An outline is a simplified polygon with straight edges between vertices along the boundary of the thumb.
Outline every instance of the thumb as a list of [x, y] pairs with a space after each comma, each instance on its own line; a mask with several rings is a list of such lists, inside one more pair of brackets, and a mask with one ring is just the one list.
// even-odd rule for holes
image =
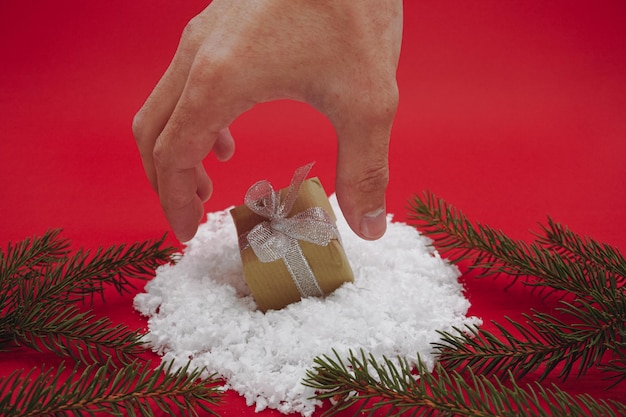
[[391, 127], [395, 113], [395, 106], [390, 106], [375, 117], [368, 118], [348, 116], [348, 120], [335, 123], [338, 136], [338, 147], [336, 185], [336, 193], [340, 207], [349, 225], [354, 232], [361, 237], [368, 240], [374, 240], [380, 238], [386, 230], [386, 214], [385, 193], [389, 180], [388, 157], [388, 149]]

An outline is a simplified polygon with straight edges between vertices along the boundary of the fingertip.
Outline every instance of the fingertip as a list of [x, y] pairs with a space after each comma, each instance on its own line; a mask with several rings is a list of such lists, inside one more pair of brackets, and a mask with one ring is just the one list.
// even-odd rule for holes
[[380, 208], [364, 214], [361, 218], [359, 225], [358, 235], [367, 240], [376, 240], [382, 237], [386, 230], [386, 211], [384, 207]]
[[206, 203], [210, 198], [212, 194], [213, 190], [213, 185], [211, 180], [202, 164], [201, 164], [196, 167], [197, 189], [196, 193], [202, 202], [202, 203]]
[[229, 160], [233, 156], [235, 149], [235, 145], [233, 137], [228, 128], [226, 128], [219, 131], [218, 135], [212, 150], [215, 156], [218, 160], [223, 162]]
[[193, 239], [196, 234], [200, 223], [204, 214], [204, 206], [198, 199], [185, 213], [181, 212], [176, 215], [171, 215], [167, 216], [172, 229], [176, 237], [181, 243], [185, 243]]
[[196, 230], [192, 232], [186, 231], [174, 231], [174, 233], [176, 237], [181, 243], [185, 244], [192, 240], [195, 236], [197, 229]]
[[340, 208], [350, 228], [361, 238], [367, 240], [376, 240], [382, 237], [386, 231], [387, 221], [387, 215], [384, 194], [384, 190], [379, 198], [375, 198], [376, 193], [364, 194], [356, 193], [353, 187], [345, 187], [337, 186], [337, 196]]
[[343, 159], [337, 168], [336, 191], [339, 204], [348, 224], [357, 235], [366, 240], [376, 240], [383, 236], [386, 230], [386, 210], [385, 193], [388, 183], [388, 168], [384, 159], [375, 163], [362, 163], [358, 164], [358, 160], [349, 160]]

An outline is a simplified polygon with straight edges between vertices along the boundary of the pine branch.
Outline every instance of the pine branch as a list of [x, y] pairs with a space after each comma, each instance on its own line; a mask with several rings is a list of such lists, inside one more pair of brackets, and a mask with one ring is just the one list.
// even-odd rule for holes
[[215, 377], [211, 375], [201, 382], [204, 370], [190, 369], [188, 365], [173, 372], [173, 363], [162, 364], [155, 370], [151, 369], [150, 364], [135, 362], [121, 368], [115, 368], [109, 363], [102, 366], [92, 365], [80, 372], [78, 367], [74, 368], [68, 378], [64, 379], [65, 367], [52, 368], [42, 371], [37, 377], [35, 368], [24, 375], [24, 371], [16, 371], [7, 377], [0, 379], [0, 415], [9, 417], [94, 415], [98, 413], [105, 413], [109, 415], [135, 415], [152, 416], [155, 409], [174, 416], [196, 416], [199, 409], [211, 414], [215, 414], [211, 407], [219, 401], [221, 390]]
[[603, 368], [604, 371], [610, 374], [610, 378], [614, 379], [613, 383], [608, 387], [611, 388], [621, 383], [626, 380], [626, 343], [621, 343], [619, 346], [619, 353], [617, 358], [609, 360], [607, 364]]
[[[437, 344], [445, 364], [455, 368], [464, 363], [473, 368], [474, 372], [492, 372], [501, 367], [519, 378], [545, 365], [543, 379], [562, 363], [561, 378], [566, 379], [577, 364], [579, 377], [595, 365], [610, 373], [617, 383], [626, 378], [623, 367], [619, 366], [626, 337], [626, 297], [618, 282], [625, 278], [616, 275], [622, 266], [623, 258], [615, 248], [588, 240], [584, 240], [551, 221], [547, 231], [547, 237], [529, 245], [509, 238], [502, 232], [479, 224], [475, 227], [464, 214], [430, 194], [426, 194], [423, 200], [414, 198], [412, 217], [424, 226], [424, 233], [434, 238], [436, 246], [451, 254], [454, 262], [464, 259], [475, 261], [471, 268], [483, 269], [483, 275], [504, 273], [516, 276], [531, 276], [532, 285], [547, 286], [560, 291], [572, 301], [560, 300], [559, 317], [535, 312], [531, 315], [525, 315], [527, 322], [523, 324], [507, 320], [520, 336], [514, 335], [495, 322], [499, 335], [471, 329], [466, 335], [459, 330], [457, 334], [443, 333], [443, 341]], [[609, 266], [600, 265], [606, 257]]]
[[95, 292], [102, 292], [103, 286], [108, 284], [113, 285], [120, 294], [129, 293], [131, 289], [136, 289], [131, 280], [136, 279], [148, 279], [154, 276], [154, 272], [157, 267], [173, 260], [174, 249], [170, 247], [162, 248], [166, 235], [154, 242], [147, 242], [134, 243], [129, 245], [123, 244], [104, 249], [100, 248], [92, 255], [87, 251], [79, 251], [64, 264], [64, 276], [78, 283], [77, 287], [71, 292], [74, 294], [83, 295]]
[[565, 226], [555, 222], [549, 217], [547, 226], [541, 226], [544, 235], [538, 235], [538, 241], [543, 245], [548, 248], [558, 252], [561, 256], [567, 257], [573, 263], [578, 262], [587, 263], [590, 268], [599, 268], [605, 271], [612, 276], [616, 277], [617, 284], [623, 286], [626, 282], [626, 261], [620, 251], [609, 245], [599, 242], [587, 237], [583, 238], [578, 235]]
[[430, 193], [425, 193], [423, 200], [416, 196], [410, 203], [409, 219], [416, 221], [416, 225], [424, 235], [431, 237], [436, 243], [438, 249], [443, 252], [451, 262], [456, 263], [466, 260], [472, 261], [470, 268], [480, 270], [486, 275], [496, 275], [502, 273], [513, 277], [531, 275], [523, 271], [529, 268], [528, 255], [530, 251], [525, 242], [512, 240], [502, 232], [480, 224], [474, 226], [462, 212]]
[[[34, 368], [24, 376], [20, 370], [5, 378], [0, 378], [0, 415], [12, 416], [77, 415], [103, 413], [117, 415], [153, 415], [153, 409], [159, 409], [171, 415], [196, 415], [196, 408], [214, 414], [209, 406], [216, 403], [220, 390], [213, 375], [205, 382], [197, 381], [205, 371], [186, 367], [173, 372], [173, 364], [160, 366], [155, 372], [134, 358], [143, 351], [142, 335], [122, 325], [114, 326], [108, 318], [97, 319], [90, 311], [82, 312], [74, 303], [96, 293], [103, 294], [104, 285], [113, 285], [119, 293], [128, 292], [133, 279], [153, 276], [155, 267], [172, 260], [173, 248], [161, 248], [164, 238], [152, 243], [146, 242], [99, 249], [93, 254], [81, 250], [70, 256], [69, 242], [58, 237], [60, 231], [50, 231], [40, 238], [27, 239], [0, 252], [0, 302], [0, 351], [22, 345], [41, 351], [45, 350], [90, 365], [80, 374], [78, 364], [71, 372], [69, 379], [65, 379], [65, 368], [49, 369], [40, 373]], [[115, 362], [123, 364], [119, 369]]]
[[[158, 266], [171, 261], [174, 249], [170, 247], [162, 248], [165, 236], [154, 242], [142, 242], [129, 245], [124, 244], [111, 246], [106, 249], [98, 248], [93, 255], [88, 251], [80, 250], [59, 262], [48, 264], [41, 272], [41, 277], [46, 279], [42, 282], [35, 280], [31, 280], [31, 284], [35, 288], [28, 293], [30, 298], [24, 301], [35, 302], [44, 302], [48, 300], [65, 300], [69, 302], [83, 300], [86, 295], [102, 294], [105, 285], [113, 285], [119, 294], [127, 293], [136, 288], [132, 283], [133, 279], [148, 279], [154, 276], [154, 271]], [[29, 285], [25, 281], [24, 286]]]
[[47, 231], [41, 236], [36, 236], [24, 240], [15, 244], [8, 243], [6, 251], [3, 251], [0, 247], [0, 277], [4, 277], [2, 281], [8, 277], [23, 277], [28, 275], [32, 270], [44, 265], [52, 263], [64, 258], [69, 252], [70, 240], [59, 238], [60, 229], [52, 229]]
[[40, 275], [39, 269], [56, 262], [63, 261], [69, 252], [69, 240], [59, 238], [60, 229], [47, 230], [44, 235], [26, 239], [16, 244], [8, 243], [6, 251], [0, 250], [0, 313], [4, 313], [8, 306], [15, 303], [16, 291], [19, 281], [31, 279]]
[[528, 244], [522, 241], [511, 239], [501, 231], [479, 223], [475, 226], [463, 213], [430, 193], [425, 193], [423, 199], [416, 197], [411, 201], [409, 218], [415, 221], [420, 231], [434, 240], [436, 245], [454, 264], [467, 259], [473, 263], [468, 268], [481, 271], [481, 276], [504, 275], [515, 277], [526, 277], [531, 280], [526, 284], [547, 287], [572, 294], [585, 299], [591, 291], [595, 291], [600, 303], [606, 292], [614, 291], [615, 285], [606, 285], [607, 281], [616, 281], [608, 276], [600, 269], [592, 268], [586, 263], [570, 262], [568, 258], [541, 246], [537, 243]]
[[173, 260], [174, 247], [162, 247], [166, 236], [153, 242], [147, 241], [127, 245], [123, 244], [111, 246], [106, 249], [98, 248], [94, 254], [89, 251], [80, 250], [70, 255], [68, 248], [69, 241], [59, 238], [59, 230], [46, 232], [41, 238], [27, 239], [13, 246], [9, 243], [6, 253], [0, 251], [0, 286], [8, 295], [5, 301], [18, 301], [15, 297], [20, 297], [19, 302], [43, 303], [53, 300], [64, 300], [71, 302], [84, 299], [84, 296], [102, 292], [105, 285], [113, 285], [121, 295], [134, 287], [131, 279], [148, 279], [154, 275], [154, 270], [159, 266]]
[[519, 386], [511, 375], [506, 382], [476, 374], [469, 370], [467, 379], [457, 372], [450, 372], [437, 363], [432, 374], [421, 361], [417, 362], [415, 375], [412, 365], [400, 358], [397, 366], [385, 357], [381, 364], [372, 356], [361, 351], [360, 358], [351, 353], [346, 363], [335, 353], [335, 357], [324, 356], [316, 358], [314, 369], [308, 372], [304, 385], [318, 390], [315, 399], [332, 399], [334, 403], [324, 416], [331, 416], [354, 406], [358, 406], [355, 416], [365, 413], [385, 412], [385, 416], [397, 416], [406, 414], [423, 416], [442, 415], [491, 417], [520, 416], [551, 416], [556, 417], [599, 416], [608, 417], [625, 415], [626, 405], [618, 402], [597, 401], [588, 395], [572, 396], [554, 386], [550, 389], [543, 388], [538, 384]]
[[107, 319], [97, 319], [89, 312], [80, 312], [74, 303], [96, 293], [102, 293], [105, 285], [113, 285], [120, 294], [130, 289], [133, 279], [153, 276], [155, 267], [172, 260], [173, 248], [162, 247], [165, 237], [156, 241], [114, 246], [104, 249], [99, 249], [92, 255], [87, 251], [80, 250], [73, 254], [69, 252], [69, 241], [59, 238], [59, 230], [54, 230], [34, 239], [27, 239], [15, 245], [8, 243], [8, 249], [0, 254], [0, 286], [3, 290], [0, 311], [0, 351], [9, 350], [17, 345], [23, 345], [39, 350], [48, 350], [58, 355], [69, 357], [87, 364], [96, 361], [102, 363], [114, 358], [127, 365], [141, 350], [141, 335], [121, 325], [115, 326]]
[[77, 306], [57, 303], [50, 305], [44, 310], [29, 310], [12, 324], [11, 332], [14, 345], [30, 347], [38, 351], [49, 351], [63, 357], [68, 357], [83, 364], [102, 363], [115, 360], [122, 364], [129, 364], [140, 354], [144, 351], [143, 334], [130, 330], [126, 325], [114, 325], [107, 317], [98, 319], [89, 311], [81, 312]]
[[523, 315], [528, 320], [523, 324], [507, 318], [508, 323], [518, 334], [513, 333], [497, 322], [491, 322], [499, 330], [497, 335], [475, 327], [469, 327], [452, 332], [440, 332], [441, 340], [433, 344], [440, 355], [440, 362], [448, 369], [461, 369], [466, 366], [471, 368], [475, 373], [488, 374], [493, 373], [502, 378], [510, 373], [519, 380], [529, 373], [542, 369], [541, 381], [561, 365], [559, 376], [562, 380], [567, 379], [573, 370], [578, 366], [578, 377], [584, 375], [589, 369], [596, 367], [611, 373], [610, 376], [617, 379], [616, 383], [626, 378], [626, 369], [616, 367], [615, 359], [623, 355], [624, 333], [624, 323], [608, 319], [606, 313], [586, 304], [584, 309], [564, 303], [565, 307], [560, 310], [567, 316], [576, 317], [580, 320], [572, 325], [550, 315], [536, 312], [531, 315]]

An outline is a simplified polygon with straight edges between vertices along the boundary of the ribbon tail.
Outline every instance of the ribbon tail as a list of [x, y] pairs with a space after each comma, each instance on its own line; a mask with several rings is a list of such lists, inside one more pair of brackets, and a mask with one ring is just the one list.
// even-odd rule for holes
[[301, 186], [304, 181], [315, 163], [313, 162], [300, 167], [294, 172], [290, 185], [288, 189], [285, 197], [280, 207], [280, 213], [279, 217], [286, 217], [289, 213], [298, 195]]
[[310, 266], [303, 253], [296, 239], [292, 239], [288, 249], [283, 258], [285, 264], [299, 292], [302, 297], [308, 297], [312, 296], [319, 297], [324, 295], [312, 271]]

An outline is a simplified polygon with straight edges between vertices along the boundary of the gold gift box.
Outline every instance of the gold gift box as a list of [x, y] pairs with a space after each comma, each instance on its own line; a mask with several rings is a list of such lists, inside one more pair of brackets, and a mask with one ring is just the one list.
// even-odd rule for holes
[[[301, 296], [283, 259], [270, 262], [261, 262], [249, 245], [240, 252], [243, 265], [244, 277], [260, 310], [264, 312], [271, 309], [280, 309], [290, 304], [301, 300]], [[353, 273], [340, 242], [336, 239], [332, 239], [327, 246], [323, 246], [300, 240], [298, 242], [323, 294], [328, 295], [343, 284], [354, 280]], [[336, 218], [322, 185], [317, 178], [310, 178], [302, 183], [297, 197], [287, 217], [291, 217], [311, 207], [321, 207], [328, 213], [334, 222]], [[240, 205], [230, 210], [239, 236], [245, 236], [257, 225], [267, 219], [253, 212], [245, 205]], [[280, 192], [283, 199], [287, 189], [283, 189]]]

